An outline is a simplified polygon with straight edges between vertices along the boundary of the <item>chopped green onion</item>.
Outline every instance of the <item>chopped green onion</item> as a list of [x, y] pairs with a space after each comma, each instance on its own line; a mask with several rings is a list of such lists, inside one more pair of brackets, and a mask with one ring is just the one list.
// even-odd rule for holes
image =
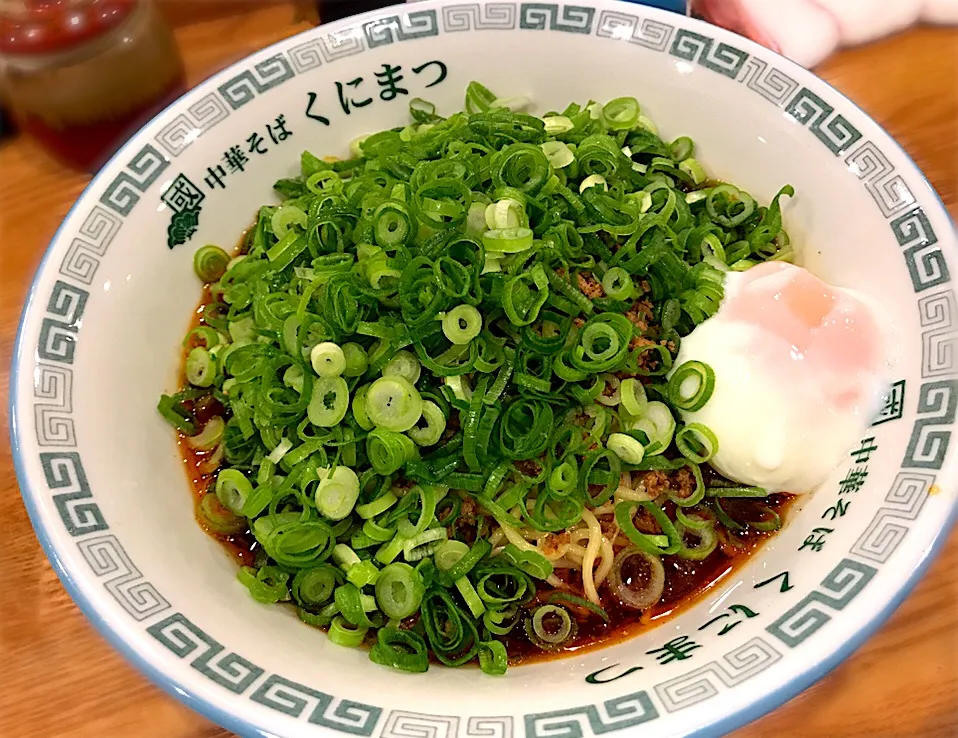
[[700, 185], [707, 179], [707, 175], [701, 164], [696, 159], [688, 159], [680, 163], [679, 169], [689, 175], [694, 185]]
[[215, 493], [211, 492], [203, 495], [199, 502], [197, 509], [200, 520], [212, 532], [221, 535], [235, 535], [244, 531], [247, 527], [246, 519], [234, 513], [222, 504]]
[[711, 460], [718, 451], [719, 443], [715, 434], [706, 426], [700, 423], [690, 423], [678, 431], [675, 435], [675, 444], [681, 454], [691, 461], [697, 464], [704, 464]]
[[[615, 520], [619, 527], [629, 540], [639, 549], [647, 553], [658, 556], [677, 553], [681, 544], [676, 528], [664, 511], [652, 502], [626, 502], [618, 503], [615, 507]], [[661, 528], [665, 538], [664, 542], [658, 537], [638, 531], [632, 517], [636, 508], [640, 508], [651, 514]]]
[[238, 469], [223, 469], [218, 473], [215, 486], [216, 497], [223, 506], [235, 515], [241, 516], [245, 505], [253, 492], [253, 485]]
[[332, 378], [341, 376], [346, 368], [346, 358], [343, 349], [335, 343], [329, 342], [322, 342], [313, 347], [310, 352], [310, 362], [317, 375], [324, 378]]
[[624, 301], [631, 299], [635, 291], [635, 287], [631, 276], [626, 270], [619, 267], [613, 267], [606, 272], [602, 279], [602, 286], [607, 296], [613, 299]]
[[353, 509], [359, 496], [359, 480], [355, 472], [347, 467], [339, 465], [333, 469], [322, 467], [317, 470], [319, 481], [315, 494], [315, 504], [320, 513], [332, 520], [341, 520], [348, 516]]
[[210, 419], [203, 428], [197, 435], [187, 437], [186, 442], [189, 447], [199, 451], [210, 452], [219, 446], [222, 442], [225, 429], [225, 423], [222, 417], [217, 416]]
[[398, 502], [398, 498], [391, 492], [387, 492], [375, 500], [365, 504], [359, 505], [355, 508], [355, 512], [362, 518], [367, 520], [383, 513]]
[[433, 528], [405, 541], [403, 545], [403, 553], [406, 561], [418, 561], [433, 554], [438, 547], [440, 541], [446, 540], [447, 536], [445, 529], [439, 528]]
[[414, 354], [405, 350], [397, 351], [393, 357], [384, 367], [382, 371], [383, 377], [392, 376], [397, 376], [402, 378], [414, 385], [419, 379], [421, 375], [421, 364]]
[[359, 377], [365, 372], [368, 365], [368, 360], [366, 352], [358, 343], [350, 342], [345, 344], [341, 347], [344, 353], [345, 367], [342, 373], [347, 377]]
[[602, 115], [606, 124], [613, 130], [626, 130], [636, 127], [639, 121], [640, 109], [638, 101], [631, 97], [621, 97], [610, 101], [603, 106]]
[[187, 381], [191, 384], [198, 387], [208, 387], [213, 384], [216, 371], [215, 364], [211, 357], [210, 351], [201, 347], [196, 347], [191, 350], [188, 355], [186, 361], [185, 370]]
[[419, 573], [412, 567], [404, 563], [392, 563], [382, 569], [375, 587], [378, 606], [388, 618], [400, 620], [409, 617], [418, 611], [425, 592], [425, 587]]
[[443, 332], [450, 342], [457, 345], [468, 344], [482, 331], [482, 317], [478, 310], [470, 305], [460, 305], [447, 312], [442, 321]]
[[603, 608], [585, 599], [561, 590], [557, 590], [549, 595], [548, 600], [549, 605], [558, 602], [564, 602], [570, 605], [584, 609], [600, 617], [604, 622], [609, 623], [611, 619], [607, 611]]
[[446, 427], [446, 418], [440, 407], [434, 402], [427, 400], [423, 402], [420, 422], [425, 420], [425, 426], [416, 425], [407, 431], [407, 436], [420, 446], [430, 446], [439, 442]]
[[369, 418], [366, 411], [367, 396], [370, 385], [364, 385], [356, 390], [352, 398], [351, 407], [354, 419], [359, 426], [364, 430], [370, 430], [375, 426]]
[[548, 160], [551, 166], [556, 169], [561, 169], [567, 167], [575, 161], [575, 155], [566, 143], [556, 141], [550, 141], [540, 145]]
[[309, 421], [315, 425], [323, 427], [333, 427], [339, 424], [345, 416], [350, 404], [347, 383], [341, 376], [329, 377], [321, 377], [313, 383], [311, 398], [307, 408], [307, 414]]
[[585, 192], [588, 188], [597, 187], [603, 189], [607, 189], [607, 180], [602, 174], [592, 174], [584, 179], [579, 186], [579, 192], [581, 193]]
[[[424, 99], [409, 102], [409, 124], [359, 137], [344, 160], [301, 154], [299, 174], [273, 184], [283, 203], [260, 208], [234, 259], [218, 247], [203, 247], [193, 257], [207, 299], [183, 340], [185, 389], [161, 397], [157, 409], [196, 455], [196, 471], [215, 479], [196, 503], [196, 519], [215, 536], [251, 538], [252, 565], [237, 575], [256, 601], [293, 603], [302, 622], [328, 630], [330, 641], [349, 647], [369, 642], [371, 661], [415, 674], [427, 670], [431, 658], [451, 667], [477, 661], [488, 675], [506, 671], [512, 639], [526, 637], [543, 649], [579, 647], [578, 625], [595, 618], [610, 622], [576, 556], [557, 553], [572, 593], [554, 590], [553, 548], [543, 537], [563, 535], [611, 511], [620, 532], [612, 550], [585, 557], [607, 575], [601, 593], [639, 611], [655, 606], [665, 593], [665, 556], [694, 561], [750, 549], [742, 530], [763, 535], [780, 528], [779, 497], [733, 483], [701, 468], [718, 452], [718, 437], [693, 417], [715, 391], [715, 373], [699, 361], [672, 367], [684, 337], [720, 310], [726, 273], [794, 256], [780, 202], [795, 193], [787, 185], [764, 207], [738, 188], [709, 179], [688, 136], [665, 142], [632, 96], [568, 107], [540, 118], [524, 112], [528, 98], [500, 97], [478, 83], [468, 85], [464, 111], [445, 117]], [[632, 494], [620, 486], [623, 470], [639, 484]]]
[[707, 496], [715, 498], [763, 498], [768, 495], [768, 491], [760, 487], [733, 486], [727, 487], [709, 487], [706, 492]]
[[624, 409], [633, 416], [641, 416], [649, 404], [644, 386], [640, 381], [634, 378], [629, 378], [622, 381], [620, 385], [620, 390], [621, 404]]
[[606, 444], [607, 448], [615, 453], [623, 462], [635, 465], [641, 463], [644, 457], [645, 449], [641, 443], [630, 435], [621, 433], [613, 433], [608, 438]]
[[477, 618], [482, 616], [486, 608], [475, 589], [473, 585], [467, 577], [461, 577], [454, 582], [456, 587], [470, 611], [473, 617]]
[[195, 251], [193, 259], [193, 266], [195, 274], [205, 284], [211, 284], [217, 281], [226, 273], [230, 258], [227, 252], [215, 245], [206, 245]]
[[341, 574], [337, 573], [336, 569], [328, 564], [321, 564], [307, 568], [301, 569], [296, 573], [290, 586], [291, 597], [300, 605], [306, 607], [317, 607], [326, 604], [331, 598], [336, 587], [341, 581]]
[[422, 413], [422, 400], [417, 390], [406, 378], [396, 375], [383, 377], [373, 382], [365, 396], [365, 413], [374, 425], [391, 431], [402, 432], [409, 430], [417, 423]]
[[668, 389], [669, 398], [673, 405], [686, 412], [695, 412], [702, 409], [711, 397], [715, 386], [715, 372], [709, 365], [699, 361], [687, 361], [675, 369], [669, 380]]
[[574, 637], [577, 631], [576, 623], [567, 609], [557, 605], [548, 604], [539, 606], [525, 624], [526, 632], [530, 640], [541, 649], [547, 651], [555, 650]]
[[421, 636], [414, 632], [391, 627], [387, 627], [378, 629], [377, 636], [377, 642], [370, 651], [370, 661], [402, 671], [414, 673], [422, 673], [427, 671], [429, 666], [427, 645]]
[[512, 198], [505, 198], [486, 206], [484, 213], [486, 226], [490, 230], [528, 227], [528, 219], [522, 202]]
[[403, 434], [380, 427], [370, 432], [367, 437], [366, 446], [366, 451], [370, 464], [377, 473], [385, 476], [395, 473], [408, 461], [416, 455], [414, 442]]
[[455, 540], [448, 540], [441, 544], [437, 549], [434, 555], [434, 560], [437, 567], [442, 571], [446, 571], [450, 569], [464, 557], [469, 551], [469, 545], [461, 541]]
[[368, 627], [354, 625], [345, 620], [342, 616], [337, 616], [333, 618], [328, 631], [329, 640], [336, 645], [348, 647], [355, 647], [360, 645], [364, 641], [369, 629]]
[[545, 132], [547, 135], [554, 136], [572, 131], [576, 127], [570, 118], [560, 115], [546, 116], [542, 119], [545, 126]]
[[508, 662], [508, 655], [504, 644], [496, 640], [490, 640], [479, 643], [479, 661], [481, 670], [488, 675], [502, 675], [506, 673]]
[[514, 227], [501, 229], [489, 230], [482, 234], [482, 242], [488, 252], [495, 253], [510, 254], [519, 253], [532, 248], [534, 238], [533, 231], [526, 227]]

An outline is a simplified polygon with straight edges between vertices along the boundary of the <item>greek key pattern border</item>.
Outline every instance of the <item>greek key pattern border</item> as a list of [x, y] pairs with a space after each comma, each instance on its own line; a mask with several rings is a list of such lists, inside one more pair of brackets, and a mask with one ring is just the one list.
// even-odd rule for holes
[[923, 378], [937, 378], [958, 375], [958, 327], [955, 322], [958, 317], [955, 293], [952, 289], [921, 297], [918, 302], [919, 312], [922, 329], [922, 365], [921, 372]]
[[595, 705], [587, 705], [559, 710], [525, 715], [524, 720], [526, 738], [582, 738], [588, 735], [599, 735], [631, 728], [653, 721], [659, 717], [659, 713], [646, 690], [610, 699]]
[[78, 236], [74, 238], [59, 268], [59, 273], [64, 277], [75, 280], [85, 285], [91, 284], [102, 259], [122, 225], [122, 218], [115, 214], [99, 206], [94, 206], [78, 230]]
[[760, 637], [754, 637], [742, 645], [725, 654], [721, 659], [706, 664], [678, 677], [656, 685], [655, 690], [667, 712], [674, 712], [690, 707], [715, 696], [724, 688], [732, 688], [764, 671], [782, 658], [781, 653], [770, 643]]
[[100, 202], [120, 216], [125, 217], [129, 215], [142, 196], [157, 180], [170, 164], [169, 160], [151, 144], [147, 144], [136, 153], [123, 170], [108, 185], [100, 198]]
[[801, 644], [831, 620], [833, 611], [841, 611], [865, 588], [878, 571], [875, 567], [847, 558], [841, 561], [819, 585], [820, 589], [813, 590], [785, 613], [765, 629], [787, 646], [793, 648]]
[[517, 22], [517, 8], [515, 4], [509, 3], [470, 3], [468, 4], [451, 4], [443, 5], [441, 11], [443, 28], [446, 33], [450, 33], [477, 30], [514, 30]]
[[138, 622], [171, 608], [168, 601], [162, 597], [153, 584], [147, 581], [131, 561], [125, 550], [114, 534], [86, 538], [78, 542], [78, 548], [96, 577], [104, 580], [104, 587], [123, 609]]
[[885, 500], [885, 504], [878, 512], [849, 551], [859, 557], [883, 564], [893, 555], [909, 530], [909, 523], [917, 519], [927, 501], [929, 492], [935, 481], [935, 475], [916, 471], [902, 472], [897, 475]]
[[[39, 331], [33, 389], [33, 415], [46, 496], [91, 572], [116, 602], [166, 650], [221, 687], [283, 715], [347, 734], [390, 738], [512, 738], [521, 729], [527, 738], [582, 738], [632, 728], [705, 701], [758, 675], [782, 659], [777, 643], [795, 649], [848, 605], [893, 555], [923, 510], [949, 447], [958, 403], [955, 322], [958, 317], [948, 264], [935, 231], [912, 189], [879, 147], [841, 115], [833, 104], [801, 85], [786, 72], [732, 45], [644, 14], [557, 3], [472, 3], [445, 4], [437, 11], [412, 9], [333, 31], [321, 27], [290, 42], [286, 49], [247, 66], [196, 100], [159, 129], [107, 185], [64, 252]], [[922, 328], [922, 383], [917, 398], [917, 416], [901, 468], [880, 509], [848, 553], [875, 565], [845, 557], [819, 585], [765, 629], [775, 640], [755, 637], [710, 662], [644, 690], [577, 707], [525, 715], [519, 722], [510, 716], [457, 717], [392, 710], [337, 697], [266, 671], [224, 646], [172, 606], [141, 573], [107, 523], [92, 491], [78, 452], [74, 415], [74, 362], [83, 315], [97, 271], [128, 216], [147, 191], [157, 183], [173, 159], [242, 106], [298, 75], [378, 47], [450, 33], [487, 30], [589, 34], [667, 54], [742, 84], [795, 119], [834, 156], [841, 157], [885, 217], [901, 249], [918, 304]]]
[[34, 374], [34, 416], [36, 441], [39, 447], [76, 447], [75, 424], [72, 416], [73, 410], [73, 372], [71, 368], [38, 361]]
[[213, 90], [190, 105], [157, 133], [154, 139], [171, 157], [178, 157], [201, 136], [230, 115], [231, 109], [220, 93]]

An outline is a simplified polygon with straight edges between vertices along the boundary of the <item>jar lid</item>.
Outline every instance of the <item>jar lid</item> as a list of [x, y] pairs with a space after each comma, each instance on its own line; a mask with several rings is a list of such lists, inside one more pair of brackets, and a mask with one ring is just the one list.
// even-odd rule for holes
[[64, 51], [91, 40], [119, 26], [135, 8], [136, 0], [0, 0], [0, 52], [16, 55], [39, 55]]

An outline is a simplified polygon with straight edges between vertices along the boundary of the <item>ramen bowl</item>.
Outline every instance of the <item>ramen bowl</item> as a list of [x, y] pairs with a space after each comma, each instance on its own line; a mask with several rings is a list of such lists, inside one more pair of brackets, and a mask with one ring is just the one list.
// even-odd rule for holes
[[[11, 395], [12, 438], [20, 487], [39, 538], [70, 594], [100, 631], [159, 686], [218, 723], [243, 735], [513, 738], [568, 738], [619, 733], [673, 736], [722, 734], [769, 711], [813, 683], [857, 647], [903, 599], [944, 539], [954, 518], [958, 446], [952, 439], [958, 402], [954, 345], [958, 256], [952, 222], [920, 171], [895, 142], [850, 101], [805, 70], [742, 38], [678, 15], [621, 3], [427, 2], [324, 25], [259, 52], [198, 86], [146, 126], [96, 176], [55, 235], [35, 279], [19, 328]], [[782, 532], [673, 619], [612, 645], [513, 668], [501, 677], [435, 665], [422, 675], [403, 674], [372, 664], [364, 650], [338, 647], [286, 608], [257, 604], [236, 578], [237, 564], [195, 522], [192, 493], [173, 433], [156, 411], [157, 397], [178, 386], [183, 336], [202, 293], [191, 260], [204, 243], [235, 244], [262, 204], [274, 201], [273, 181], [297, 174], [300, 152], [343, 156], [357, 135], [407, 123], [409, 98], [429, 98], [443, 114], [460, 110], [467, 82], [477, 79], [502, 96], [528, 96], [538, 113], [576, 102], [634, 95], [668, 140], [688, 134], [707, 170], [767, 201], [786, 183], [798, 192], [784, 209], [802, 263], [824, 280], [877, 298], [886, 308], [898, 349], [894, 381], [861, 441], [822, 486], [796, 503]]]

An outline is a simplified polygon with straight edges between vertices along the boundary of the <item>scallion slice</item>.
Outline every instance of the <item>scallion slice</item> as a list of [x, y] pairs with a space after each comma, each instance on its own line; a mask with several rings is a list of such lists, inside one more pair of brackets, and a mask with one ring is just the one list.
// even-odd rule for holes
[[310, 362], [317, 375], [324, 378], [331, 378], [341, 376], [346, 368], [346, 358], [343, 349], [335, 343], [329, 342], [322, 342], [313, 347], [310, 352]]
[[442, 321], [443, 332], [450, 342], [460, 345], [467, 344], [479, 335], [482, 328], [482, 317], [478, 310], [470, 305], [460, 305], [447, 312]]
[[307, 416], [310, 422], [320, 427], [333, 427], [339, 424], [345, 416], [350, 404], [347, 382], [340, 376], [334, 377], [321, 377], [313, 383], [311, 398], [307, 408]]
[[399, 432], [407, 431], [417, 423], [422, 414], [423, 403], [418, 391], [406, 378], [396, 375], [384, 376], [372, 383], [365, 395], [365, 412], [371, 422], [376, 426], [390, 431]]
[[699, 361], [687, 361], [676, 368], [669, 379], [668, 390], [669, 398], [673, 405], [686, 412], [695, 412], [702, 409], [711, 397], [715, 387], [715, 372], [709, 365]]
[[398, 562], [390, 564], [382, 569], [375, 587], [377, 604], [384, 614], [391, 619], [401, 620], [410, 616], [418, 611], [425, 593], [425, 586], [419, 573], [409, 564]]
[[331, 520], [341, 520], [347, 517], [353, 509], [359, 496], [359, 479], [353, 470], [345, 466], [340, 465], [333, 469], [322, 467], [316, 471], [320, 480], [315, 493], [315, 504], [319, 512]]
[[230, 258], [226, 251], [216, 245], [206, 245], [196, 251], [193, 258], [194, 271], [202, 283], [211, 284], [217, 281], [226, 273]]

